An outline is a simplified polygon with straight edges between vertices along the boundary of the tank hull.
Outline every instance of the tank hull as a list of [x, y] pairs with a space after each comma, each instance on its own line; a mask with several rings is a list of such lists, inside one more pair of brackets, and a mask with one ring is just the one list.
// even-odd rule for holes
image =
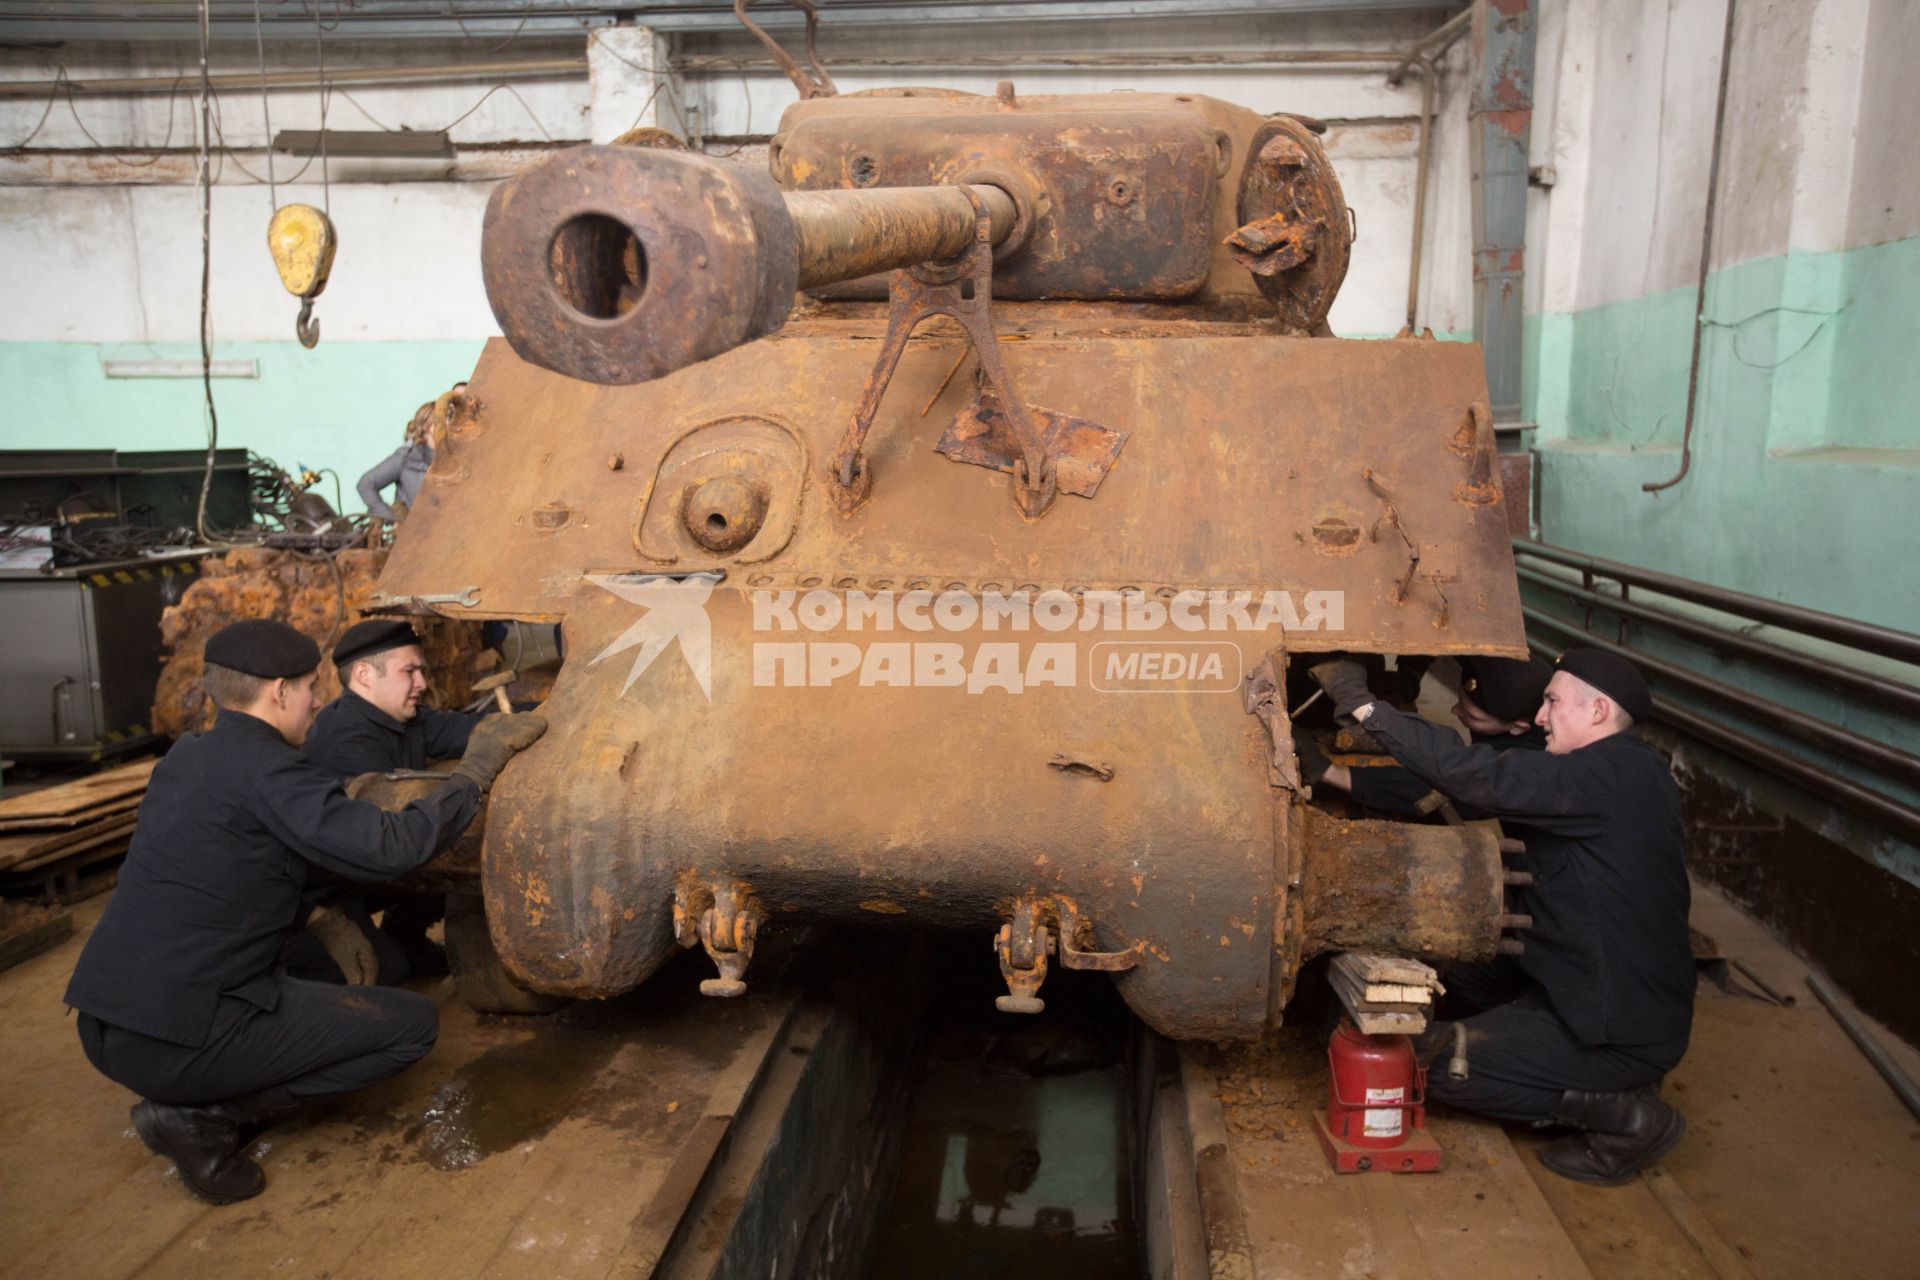
[[[1429, 341], [1353, 342], [1273, 336], [1257, 323], [1187, 323], [1133, 310], [1014, 316], [1002, 343], [1029, 402], [1124, 435], [1093, 497], [1065, 496], [1037, 522], [1006, 501], [1010, 476], [935, 448], [978, 405], [956, 341], [911, 343], [869, 439], [872, 496], [849, 515], [828, 500], [826, 467], [869, 365], [879, 326], [874, 315], [813, 316], [764, 341], [642, 386], [598, 387], [542, 371], [490, 343], [472, 382], [481, 411], [443, 447], [380, 585], [385, 605], [473, 616], [563, 620], [568, 657], [544, 711], [553, 728], [502, 777], [490, 804], [483, 871], [490, 923], [503, 960], [532, 988], [601, 997], [634, 987], [696, 936], [686, 916], [714, 886], [733, 886], [774, 924], [844, 919], [990, 929], [1028, 902], [1106, 968], [1147, 1023], [1177, 1038], [1245, 1039], [1275, 1019], [1302, 959], [1326, 939], [1469, 957], [1493, 954], [1501, 883], [1495, 835], [1480, 830], [1322, 823], [1301, 804], [1284, 711], [1249, 714], [1248, 678], [1300, 656], [1336, 650], [1406, 654], [1525, 653], [1500, 494], [1485, 483], [1474, 406], [1485, 396], [1477, 348]], [[758, 498], [747, 540], [721, 550], [704, 542], [691, 495], [742, 477]], [[421, 601], [474, 587], [477, 605]]]

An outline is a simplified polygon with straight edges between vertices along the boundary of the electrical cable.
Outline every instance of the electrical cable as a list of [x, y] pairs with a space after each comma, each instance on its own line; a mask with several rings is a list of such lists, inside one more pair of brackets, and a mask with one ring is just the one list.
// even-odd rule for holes
[[[273, 210], [277, 213], [278, 205], [273, 156], [274, 133], [271, 122], [269, 98], [267, 89], [264, 44], [259, 0], [253, 0], [253, 11], [260, 82], [270, 203]], [[222, 145], [225, 150], [225, 140], [222, 134]], [[236, 166], [240, 162], [235, 156]]]
[[207, 417], [207, 450], [197, 511], [195, 528], [203, 540], [212, 541], [207, 524], [207, 507], [213, 478], [218, 438], [218, 422], [211, 377], [210, 290], [211, 260], [211, 162], [213, 113], [210, 71], [208, 61], [210, 40], [209, 21], [210, 0], [199, 0], [198, 7], [200, 69], [201, 73], [201, 114], [198, 154], [198, 177], [202, 247], [202, 267], [200, 289], [199, 336], [201, 352], [203, 392]]
[[[323, 210], [330, 218], [330, 171], [327, 140], [327, 121], [330, 90], [326, 83], [324, 55], [323, 29], [319, 19], [318, 9], [315, 5], [312, 11], [315, 24], [316, 72], [319, 97], [319, 117], [318, 150], [322, 170]], [[338, 27], [340, 19], [337, 15], [334, 26]]]

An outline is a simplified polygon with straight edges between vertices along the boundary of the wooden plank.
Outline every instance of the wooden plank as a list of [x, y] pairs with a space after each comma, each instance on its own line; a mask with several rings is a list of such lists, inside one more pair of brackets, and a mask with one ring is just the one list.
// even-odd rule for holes
[[0, 821], [0, 835], [22, 832], [39, 832], [67, 829], [97, 821], [107, 817], [136, 810], [145, 797], [143, 791], [98, 806], [69, 814], [37, 818], [20, 818]]
[[71, 831], [28, 836], [18, 835], [0, 838], [0, 872], [24, 873], [71, 854], [93, 849], [131, 835], [136, 823], [134, 814], [117, 815], [101, 823]]
[[56, 817], [80, 812], [101, 804], [144, 792], [150, 775], [158, 762], [158, 757], [150, 757], [66, 783], [0, 801], [0, 821]]

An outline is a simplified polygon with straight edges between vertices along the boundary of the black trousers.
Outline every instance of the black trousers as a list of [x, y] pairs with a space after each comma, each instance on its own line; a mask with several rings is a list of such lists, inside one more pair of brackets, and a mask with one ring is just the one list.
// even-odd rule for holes
[[297, 1098], [310, 1099], [351, 1091], [391, 1077], [429, 1052], [438, 1037], [437, 1007], [430, 998], [404, 989], [319, 983], [278, 977], [279, 1003], [269, 1011], [234, 997], [222, 997], [209, 1041], [199, 1048], [183, 1046], [118, 1027], [82, 1013], [77, 1022], [85, 1056], [102, 1074], [149, 1100], [172, 1105], [206, 1105], [282, 1086]]
[[1683, 1056], [1687, 1042], [1649, 1045], [1593, 1045], [1582, 1042], [1553, 1009], [1544, 990], [1531, 982], [1509, 958], [1487, 964], [1455, 966], [1441, 974], [1447, 990], [1442, 1011], [1467, 1027], [1469, 1078], [1458, 1082], [1446, 1078], [1444, 1049], [1428, 1074], [1427, 1098], [1505, 1120], [1534, 1123], [1550, 1119], [1566, 1090], [1617, 1092], [1657, 1083]]

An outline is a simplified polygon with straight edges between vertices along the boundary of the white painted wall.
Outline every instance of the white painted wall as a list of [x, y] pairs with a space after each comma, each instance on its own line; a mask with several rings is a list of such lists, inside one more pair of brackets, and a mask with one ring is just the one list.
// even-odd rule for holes
[[[557, 144], [613, 135], [643, 116], [714, 139], [710, 152], [736, 151], [741, 136], [770, 133], [795, 91], [769, 70], [692, 72], [649, 103], [642, 71], [662, 50], [649, 32], [606, 33], [589, 60], [589, 38], [516, 42], [510, 52], [420, 41], [383, 46], [329, 43], [323, 51], [328, 69], [516, 58], [576, 58], [581, 69], [497, 88], [485, 80], [426, 85], [345, 87], [330, 99], [330, 127], [439, 129], [449, 126], [461, 152], [454, 162], [333, 160], [324, 197], [316, 160], [294, 185], [285, 181], [303, 162], [276, 156], [280, 199], [329, 204], [342, 243], [330, 286], [317, 305], [326, 341], [479, 338], [496, 332], [477, 274], [480, 219], [491, 184]], [[68, 99], [0, 100], [0, 149], [39, 129], [26, 151], [0, 156], [0, 260], [8, 264], [0, 341], [185, 342], [197, 338], [199, 239], [194, 156], [196, 50], [186, 45], [106, 44], [50, 50], [0, 50], [0, 78], [166, 75], [185, 75], [177, 97]], [[1415, 78], [1392, 90], [1380, 71], [1346, 68], [838, 69], [841, 91], [905, 84], [942, 85], [986, 93], [1010, 74], [1023, 93], [1185, 88], [1267, 111], [1288, 110], [1340, 121], [1327, 138], [1362, 233], [1353, 269], [1332, 317], [1337, 332], [1390, 334], [1403, 322], [1419, 100]], [[1445, 16], [1421, 12], [1218, 22], [922, 25], [837, 34], [827, 45], [845, 56], [1191, 52], [1406, 46]], [[218, 140], [235, 151], [216, 168], [212, 310], [219, 341], [286, 340], [297, 304], [281, 290], [265, 249], [267, 136], [260, 91], [242, 88], [219, 93]], [[1445, 60], [1435, 147], [1420, 322], [1445, 333], [1471, 327], [1465, 108], [1468, 80], [1464, 41]], [[319, 127], [318, 92], [298, 88], [266, 94], [274, 129]], [[268, 70], [310, 70], [316, 63], [312, 45], [269, 45]], [[258, 70], [252, 44], [215, 47], [215, 73]], [[748, 40], [688, 38], [681, 55], [753, 54]]]
[[[1532, 163], [1554, 169], [1555, 187], [1535, 195], [1529, 229], [1529, 312], [1569, 312], [1693, 286], [1697, 275], [1726, 8], [1724, 0], [1542, 0]], [[1920, 64], [1920, 6], [1907, 0], [1738, 0], [1713, 268], [1796, 251], [1823, 252], [1877, 243], [1920, 232], [1920, 167], [1912, 161], [1914, 67]]]

